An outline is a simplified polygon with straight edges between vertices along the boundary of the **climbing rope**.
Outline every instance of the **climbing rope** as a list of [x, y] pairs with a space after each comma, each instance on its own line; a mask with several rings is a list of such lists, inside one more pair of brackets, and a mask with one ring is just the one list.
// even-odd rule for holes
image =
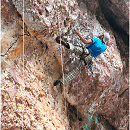
[[[25, 86], [24, 75], [24, 0], [23, 1], [23, 83]], [[24, 128], [23, 124], [24, 126], [23, 122], [24, 112], [25, 109], [23, 105], [22, 114], [22, 130], [23, 130], [23, 126]], [[23, 94], [23, 91], [21, 87], [20, 88], [21, 93]], [[22, 94], [22, 97], [24, 96]], [[23, 86], [23, 88], [24, 88], [24, 87]]]
[[[67, 101], [66, 102], [65, 93], [66, 93], [66, 88], [64, 87], [64, 64], [63, 64], [63, 49], [62, 48], [61, 40], [60, 40], [60, 54], [61, 54], [62, 73], [63, 73], [63, 89], [64, 89], [64, 100], [65, 100], [65, 112], [67, 114], [66, 106], [67, 106]], [[57, 12], [55, 12], [55, 15], [56, 15], [55, 18], [57, 18], [57, 19], [55, 19], [57, 24], [58, 23], [58, 26], [60, 26], [58, 27], [59, 28], [60, 38], [61, 39], [61, 14], [60, 11]], [[54, 39], [52, 37], [53, 41], [55, 41], [55, 39]], [[62, 3], [62, 0], [61, 0], [60, 5]], [[57, 31], [57, 36], [59, 35]], [[59, 98], [59, 95], [58, 95], [58, 98]], [[67, 126], [66, 124], [65, 126]], [[62, 113], [61, 113], [62, 116]], [[55, 2], [55, 1], [54, 1]], [[57, 14], [57, 15], [56, 14]]]
[[[1, 28], [1, 23], [0, 26], [0, 54], [1, 52], [1, 31], [2, 33]], [[0, 72], [1, 72], [2, 72], [1, 69], [1, 56], [0, 58]], [[1, 8], [0, 10], [0, 24], [1, 22]], [[2, 117], [2, 116], [1, 112], [2, 114], [2, 110], [0, 113], [0, 121]], [[2, 77], [1, 73], [0, 74], [0, 86], [1, 84], [1, 75]], [[2, 103], [1, 98], [2, 100], [2, 96], [1, 96], [0, 97], [0, 103]], [[1, 0], [0, 3], [0, 7], [2, 7], [1, 4]], [[1, 95], [1, 90], [0, 88], [0, 96]], [[0, 126], [0, 130], [1, 130], [1, 124]], [[2, 106], [2, 104], [0, 105]], [[2, 89], [2, 86], [1, 87]]]
[[[65, 96], [66, 90], [64, 86], [64, 70], [63, 57], [63, 51], [61, 43], [61, 41], [60, 39], [60, 44], [61, 58], [62, 67], [63, 79], [63, 84], [64, 92], [65, 106], [65, 112], [67, 112], [66, 109], [66, 104], [67, 102]], [[58, 18], [59, 22], [59, 26], [60, 38], [61, 39], [61, 25], [60, 27], [61, 21], [61, 15], [60, 13]], [[62, 0], [61, 1], [62, 3]], [[61, 4], [61, 3], [60, 2], [60, 4]]]
[[[24, 7], [24, 0], [23, 1], [23, 83], [25, 86], [24, 73], [24, 10], [25, 12]], [[23, 113], [21, 114], [24, 115], [24, 111], [25, 107], [22, 112]], [[23, 122], [22, 124], [22, 130], [23, 128]], [[23, 116], [22, 117], [22, 121], [23, 120]]]

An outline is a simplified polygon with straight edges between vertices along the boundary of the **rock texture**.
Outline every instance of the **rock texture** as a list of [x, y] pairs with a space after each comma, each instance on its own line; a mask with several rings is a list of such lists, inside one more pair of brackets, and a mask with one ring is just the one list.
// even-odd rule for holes
[[[93, 4], [88, 1], [83, 0], [79, 2], [74, 0], [69, 0], [65, 1], [59, 0], [25, 0], [27, 1], [19, 0], [1, 0], [1, 23], [2, 27], [1, 32], [1, 74], [2, 72], [1, 81], [1, 95], [2, 99], [1, 118], [1, 129], [36, 129], [41, 130], [45, 129], [50, 130], [61, 130], [82, 129], [84, 126], [83, 122], [86, 122], [86, 117], [89, 111], [90, 112], [96, 115], [99, 120], [99, 125], [94, 127], [97, 129], [106, 129], [110, 128], [119, 130], [128, 128], [128, 116], [129, 110], [128, 99], [129, 95], [128, 90], [128, 37], [128, 9], [127, 2], [115, 1], [106, 1], [104, 2], [106, 9], [102, 5], [102, 0], [91, 1]], [[83, 44], [76, 35], [72, 33], [74, 28], [75, 29], [79, 30], [83, 36], [87, 39], [98, 36], [102, 32], [108, 31], [111, 37], [106, 51], [98, 57], [93, 59], [93, 65], [95, 77], [93, 77], [89, 71], [87, 66], [83, 71], [79, 72], [73, 80], [67, 84], [54, 87], [53, 84], [56, 79], [60, 78], [70, 71], [78, 62], [78, 56], [70, 52], [62, 46], [56, 43], [54, 39], [57, 35], [68, 34], [64, 36], [64, 40], [73, 43], [74, 45], [83, 46]], [[122, 11], [120, 8], [121, 4], [123, 6]]]

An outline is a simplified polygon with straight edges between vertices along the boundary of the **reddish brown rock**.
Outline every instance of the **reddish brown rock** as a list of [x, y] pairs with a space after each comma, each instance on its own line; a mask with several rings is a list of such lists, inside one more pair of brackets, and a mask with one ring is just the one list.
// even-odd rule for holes
[[[14, 41], [15, 42], [6, 55], [1, 57], [2, 73], [2, 80], [1, 84], [2, 88], [2, 129], [9, 129], [13, 128], [18, 129], [24, 128], [25, 129], [66, 129], [66, 130], [70, 129], [83, 128], [83, 124], [86, 120], [87, 112], [97, 113], [100, 123], [99, 127], [103, 127], [108, 128], [102, 122], [108, 122], [109, 128], [113, 127], [119, 129], [128, 128], [128, 71], [128, 64], [127, 62], [128, 58], [127, 44], [124, 44], [122, 38], [120, 44], [118, 44], [114, 37], [115, 33], [111, 28], [111, 25], [106, 20], [104, 28], [97, 20], [96, 16], [87, 10], [87, 6], [82, 2], [79, 7], [77, 1], [63, 1], [57, 0], [53, 1], [33, 0], [35, 1], [26, 0], [23, 4], [23, 0], [7, 2], [3, 0], [2, 3], [2, 54], [5, 54]], [[70, 64], [78, 60], [78, 56], [76, 56], [68, 50], [56, 43], [54, 39], [57, 35], [67, 33], [68, 35], [64, 37], [66, 41], [71, 42], [76, 45], [83, 46], [83, 44], [76, 35], [72, 33], [72, 29], [78, 29], [84, 37], [88, 39], [97, 36], [101, 33], [107, 31], [109, 32], [111, 37], [106, 51], [95, 59], [93, 59], [93, 65], [95, 76], [95, 78], [93, 78], [87, 67], [75, 77], [72, 81], [65, 85], [54, 87], [53, 84], [55, 80], [62, 77], [62, 75], [70, 71], [74, 67]], [[99, 11], [98, 0], [95, 4], [91, 4], [90, 9], [94, 8]], [[118, 48], [123, 42], [123, 52], [119, 52]], [[24, 32], [25, 34], [23, 38], [23, 21], [24, 23]], [[126, 28], [123, 23], [119, 25], [124, 27], [124, 31]], [[119, 9], [120, 5], [116, 3]], [[7, 11], [11, 12], [9, 16]], [[122, 55], [124, 51], [126, 55]]]

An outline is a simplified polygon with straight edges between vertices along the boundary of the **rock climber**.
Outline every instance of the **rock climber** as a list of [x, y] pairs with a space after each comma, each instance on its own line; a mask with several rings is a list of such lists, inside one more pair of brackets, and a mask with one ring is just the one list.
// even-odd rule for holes
[[56, 37], [56, 42], [63, 45], [72, 52], [73, 52], [78, 55], [80, 56], [80, 60], [79, 61], [78, 66], [77, 66], [71, 71], [67, 74], [64, 77], [64, 79], [62, 78], [58, 80], [57, 79], [54, 83], [54, 87], [55, 86], [61, 82], [61, 83], [65, 84], [72, 80], [80, 70], [82, 70], [85, 66], [89, 64], [90, 61], [91, 63], [92, 57], [96, 57], [105, 51], [107, 47], [106, 43], [110, 38], [110, 37], [109, 33], [106, 32], [101, 34], [98, 38], [95, 38], [87, 40], [81, 36], [81, 35], [76, 29], [74, 32], [80, 39], [84, 44], [89, 44], [89, 45], [85, 47], [81, 47], [75, 46], [73, 44], [66, 42], [62, 41], [60, 36]]

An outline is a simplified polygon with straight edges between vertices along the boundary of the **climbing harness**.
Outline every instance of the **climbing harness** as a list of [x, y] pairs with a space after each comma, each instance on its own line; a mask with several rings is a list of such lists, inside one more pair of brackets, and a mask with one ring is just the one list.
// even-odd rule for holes
[[83, 51], [81, 55], [80, 56], [82, 57], [84, 53], [84, 48], [82, 46]]
[[[93, 73], [93, 69], [92, 62], [89, 62], [88, 66], [89, 68], [89, 70], [93, 76], [94, 78], [95, 76]], [[84, 48], [82, 46], [83, 52], [80, 56], [81, 56], [80, 60], [83, 60], [86, 67], [87, 64], [84, 57], [83, 59], [82, 57], [84, 53]], [[89, 53], [86, 57], [89, 55], [91, 55], [91, 54], [90, 50]], [[89, 61], [92, 61], [92, 57], [91, 60]], [[86, 46], [86, 48], [87, 48], [87, 47]]]
[[80, 60], [83, 60], [86, 67], [87, 64], [84, 58], [80, 58]]

